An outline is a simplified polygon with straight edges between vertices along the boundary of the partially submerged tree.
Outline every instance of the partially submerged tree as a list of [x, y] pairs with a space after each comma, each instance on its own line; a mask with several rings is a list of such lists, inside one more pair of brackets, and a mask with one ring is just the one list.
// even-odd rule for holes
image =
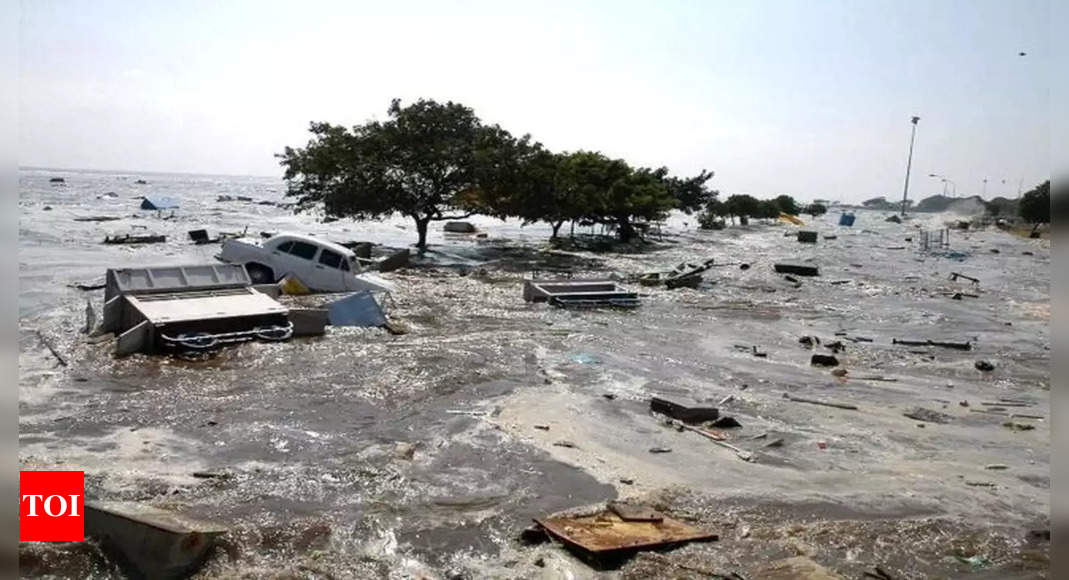
[[1036, 224], [1045, 224], [1050, 223], [1051, 219], [1050, 180], [1047, 180], [1031, 190], [1023, 194], [1019, 203], [1019, 214], [1022, 219], [1029, 223]]
[[795, 216], [799, 214], [800, 210], [799, 206], [792, 196], [784, 194], [778, 196], [773, 200], [778, 208], [780, 212], [790, 215]]
[[816, 217], [824, 214], [827, 212], [827, 208], [825, 205], [818, 203], [813, 203], [808, 205], [807, 205], [803, 213], [807, 214], [815, 218]]
[[742, 218], [753, 217], [757, 215], [760, 209], [760, 202], [752, 196], [745, 194], [734, 194], [725, 200], [725, 208], [728, 215], [732, 217], [733, 221], [735, 217]]
[[484, 127], [470, 108], [451, 102], [441, 104], [431, 100], [420, 100], [404, 108], [396, 98], [389, 107], [387, 121], [370, 121], [349, 129], [327, 123], [311, 123], [313, 137], [303, 149], [287, 147], [279, 157], [288, 186], [287, 195], [297, 197], [300, 210], [321, 205], [328, 217], [352, 217], [358, 219], [377, 219], [396, 212], [412, 218], [416, 225], [419, 248], [425, 248], [428, 225], [431, 221], [461, 219], [471, 213], [449, 214], [462, 206], [463, 198], [478, 189], [477, 157], [487, 158], [486, 150], [500, 146], [507, 133], [497, 127]]
[[763, 200], [758, 202], [757, 211], [753, 217], [769, 220], [777, 219], [782, 211], [777, 200]]

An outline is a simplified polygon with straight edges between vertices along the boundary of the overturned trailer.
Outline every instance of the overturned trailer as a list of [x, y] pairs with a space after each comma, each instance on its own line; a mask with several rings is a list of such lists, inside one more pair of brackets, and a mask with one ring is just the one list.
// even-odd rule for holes
[[289, 339], [293, 333], [293, 325], [288, 319], [288, 309], [271, 297], [253, 288], [248, 274], [242, 265], [232, 264], [201, 265], [113, 269], [107, 270], [102, 330], [117, 335], [116, 354], [123, 355], [138, 352], [182, 352], [211, 350], [228, 344], [253, 340], [281, 341]]
[[523, 295], [526, 302], [545, 302], [563, 308], [594, 308], [601, 307], [636, 308], [640, 304], [638, 294], [626, 290], [610, 280], [584, 280], [567, 279], [563, 280], [525, 280]]

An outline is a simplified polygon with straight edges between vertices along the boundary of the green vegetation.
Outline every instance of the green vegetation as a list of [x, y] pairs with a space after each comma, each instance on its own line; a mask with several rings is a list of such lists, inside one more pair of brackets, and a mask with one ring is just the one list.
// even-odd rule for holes
[[1046, 180], [1029, 191], [1024, 193], [1019, 203], [1019, 214], [1022, 219], [1029, 223], [1036, 224], [1049, 224], [1051, 212], [1050, 187], [1050, 180]]
[[781, 195], [771, 200], [759, 200], [752, 196], [745, 194], [735, 194], [722, 201], [715, 198], [706, 204], [705, 210], [699, 217], [699, 226], [703, 229], [718, 229], [722, 226], [724, 218], [728, 218], [734, 223], [737, 217], [741, 222], [751, 218], [758, 219], [777, 219], [781, 213], [796, 216], [799, 212], [797, 203], [790, 195]]
[[416, 223], [419, 248], [425, 247], [428, 226], [431, 221], [460, 219], [475, 214], [521, 218], [525, 223], [548, 222], [555, 238], [565, 221], [600, 223], [615, 231], [621, 241], [631, 241], [651, 222], [664, 219], [672, 208], [692, 214], [714, 202], [718, 193], [706, 187], [714, 173], [704, 170], [694, 177], [671, 177], [666, 168], [634, 168], [622, 159], [612, 159], [598, 152], [553, 153], [526, 135], [517, 138], [497, 125], [485, 125], [468, 106], [423, 99], [405, 107], [396, 99], [390, 104], [386, 121], [371, 121], [349, 128], [323, 123], [311, 123], [312, 138], [304, 148], [287, 148], [279, 155], [289, 196], [297, 197], [299, 210], [320, 207], [330, 218], [378, 219], [396, 212], [409, 217]]
[[807, 205], [803, 213], [807, 214], [815, 218], [826, 213], [828, 208], [825, 205], [817, 203]]

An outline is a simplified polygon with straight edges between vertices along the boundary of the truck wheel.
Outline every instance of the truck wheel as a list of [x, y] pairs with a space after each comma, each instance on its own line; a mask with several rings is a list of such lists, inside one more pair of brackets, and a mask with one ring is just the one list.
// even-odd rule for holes
[[271, 268], [255, 263], [245, 264], [250, 279], [253, 284], [266, 284], [274, 282], [274, 274]]

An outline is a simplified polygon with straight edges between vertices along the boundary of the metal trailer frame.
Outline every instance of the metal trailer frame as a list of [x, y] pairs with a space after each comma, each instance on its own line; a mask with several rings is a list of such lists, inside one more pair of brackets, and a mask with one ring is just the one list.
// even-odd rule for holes
[[137, 352], [178, 351], [183, 352], [212, 350], [224, 345], [251, 340], [286, 340], [293, 335], [293, 325], [288, 319], [288, 309], [269, 296], [251, 287], [251, 282], [243, 265], [209, 264], [144, 268], [109, 269], [106, 274], [105, 297], [102, 330], [118, 335], [116, 354], [123, 355]]
[[556, 306], [566, 308], [595, 308], [602, 307], [635, 308], [640, 305], [637, 293], [628, 291], [610, 280], [579, 280], [566, 279], [562, 280], [525, 280], [524, 291], [524, 300], [530, 302], [547, 302]]

